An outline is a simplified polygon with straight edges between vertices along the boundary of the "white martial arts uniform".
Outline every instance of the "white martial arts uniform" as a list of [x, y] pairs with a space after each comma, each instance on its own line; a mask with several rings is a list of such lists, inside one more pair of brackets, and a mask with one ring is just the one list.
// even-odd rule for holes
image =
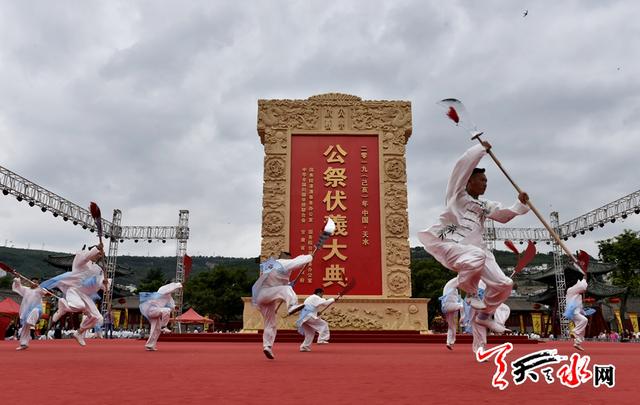
[[146, 317], [150, 323], [150, 334], [145, 346], [148, 350], [155, 350], [158, 339], [162, 328], [167, 326], [171, 313], [175, 307], [175, 302], [171, 294], [183, 287], [181, 283], [180, 282], [170, 283], [159, 288], [157, 292], [153, 293], [143, 292], [140, 293], [140, 311]]
[[493, 254], [487, 247], [483, 239], [484, 223], [487, 218], [503, 223], [507, 222], [516, 216], [528, 213], [529, 207], [517, 201], [512, 207], [504, 208], [496, 202], [472, 198], [466, 191], [466, 187], [473, 170], [486, 153], [486, 149], [479, 144], [467, 150], [457, 162], [449, 180], [446, 195], [446, 210], [440, 215], [439, 223], [417, 233], [426, 250], [444, 266], [458, 273], [459, 288], [471, 294], [476, 294], [480, 278], [487, 284], [484, 299], [486, 307], [482, 312], [488, 314], [493, 314], [497, 307], [507, 299], [511, 293], [513, 281], [505, 275], [496, 262]]
[[54, 322], [61, 318], [64, 314], [72, 312], [81, 312], [85, 315], [79, 328], [77, 333], [81, 335], [87, 330], [99, 324], [103, 324], [103, 318], [94, 301], [99, 298], [98, 291], [104, 288], [104, 276], [102, 268], [91, 260], [99, 257], [100, 251], [95, 247], [90, 250], [78, 252], [74, 258], [72, 265], [72, 271], [64, 273], [42, 283], [41, 286], [49, 290], [55, 288], [59, 288], [64, 294], [64, 298], [58, 299], [58, 309], [54, 315]]
[[272, 258], [261, 264], [260, 269], [261, 275], [252, 287], [252, 301], [261, 313], [264, 320], [263, 343], [264, 348], [271, 348], [275, 340], [277, 329], [276, 311], [280, 300], [284, 300], [289, 309], [297, 305], [297, 296], [289, 283], [290, 275], [292, 271], [305, 265], [311, 262], [313, 257], [310, 255], [300, 255], [293, 259], [274, 259]]
[[20, 307], [20, 318], [21, 326], [19, 334], [20, 344], [22, 348], [28, 347], [31, 337], [30, 332], [31, 328], [35, 326], [42, 314], [42, 297], [46, 292], [40, 288], [27, 288], [22, 285], [19, 278], [14, 278], [12, 286], [12, 290], [22, 296], [22, 301]]
[[454, 344], [456, 339], [457, 320], [458, 314], [463, 308], [463, 304], [457, 289], [458, 285], [458, 277], [455, 277], [446, 283], [443, 289], [443, 296], [439, 298], [441, 301], [441, 308], [442, 312], [445, 316], [448, 325], [447, 336], [447, 345], [450, 346]]
[[335, 298], [326, 299], [314, 294], [304, 300], [304, 307], [300, 314], [299, 318], [296, 324], [299, 333], [305, 336], [304, 340], [300, 347], [300, 351], [310, 351], [310, 347], [317, 331], [318, 335], [318, 343], [328, 343], [330, 337], [329, 324], [318, 316], [318, 311], [323, 309], [334, 302]]
[[587, 281], [583, 279], [579, 281], [573, 286], [568, 289], [566, 293], [566, 304], [565, 317], [573, 321], [574, 325], [573, 333], [574, 335], [574, 344], [579, 345], [584, 341], [585, 332], [588, 321], [584, 314], [582, 298], [581, 294], [585, 293], [588, 286]]

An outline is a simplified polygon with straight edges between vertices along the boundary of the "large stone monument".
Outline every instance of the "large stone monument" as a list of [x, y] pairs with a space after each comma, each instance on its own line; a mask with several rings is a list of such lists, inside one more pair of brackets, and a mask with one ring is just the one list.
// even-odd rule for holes
[[[258, 132], [265, 151], [261, 259], [276, 256], [282, 251], [289, 251], [294, 256], [311, 252], [327, 219], [332, 218], [337, 225], [335, 233], [318, 250], [311, 265], [306, 268], [295, 287], [301, 301], [318, 287], [325, 288], [325, 296], [335, 295], [351, 280], [355, 280], [355, 287], [343, 298], [322, 314], [333, 329], [368, 330], [427, 330], [427, 299], [411, 299], [410, 256], [408, 238], [408, 230], [405, 146], [412, 130], [411, 103], [406, 101], [366, 101], [351, 95], [331, 93], [311, 97], [305, 100], [258, 100]], [[245, 298], [244, 317], [244, 331], [262, 329], [262, 320], [258, 311], [252, 307], [249, 298]], [[280, 308], [279, 328], [294, 328], [295, 316], [286, 317], [285, 308]]]

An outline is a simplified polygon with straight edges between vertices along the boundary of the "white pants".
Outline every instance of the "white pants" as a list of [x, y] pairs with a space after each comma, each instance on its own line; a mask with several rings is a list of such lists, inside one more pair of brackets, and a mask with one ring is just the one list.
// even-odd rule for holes
[[103, 324], [103, 317], [97, 307], [93, 300], [84, 294], [79, 292], [73, 288], [69, 288], [66, 292], [65, 297], [58, 300], [58, 311], [63, 315], [70, 312], [81, 312], [85, 315], [78, 331], [78, 333], [82, 333], [98, 324]]
[[475, 319], [478, 314], [477, 310], [471, 309], [470, 322], [471, 322], [472, 334], [473, 337], [472, 350], [475, 354], [480, 348], [485, 348], [487, 343], [487, 328], [476, 323]]
[[330, 338], [330, 333], [328, 323], [324, 320], [320, 318], [310, 318], [302, 324], [302, 326], [304, 333], [304, 340], [300, 347], [305, 347], [309, 348], [313, 341], [316, 331], [319, 335], [318, 342], [328, 342]]
[[280, 285], [282, 286], [263, 287], [260, 291], [256, 300], [258, 309], [262, 314], [264, 323], [263, 340], [263, 347], [272, 347], [274, 343], [277, 332], [277, 326], [276, 311], [281, 300], [286, 302], [287, 308], [297, 304], [298, 300], [292, 287], [288, 285]]
[[147, 347], [155, 347], [158, 339], [161, 333], [161, 329], [167, 325], [169, 321], [171, 312], [171, 308], [157, 307], [151, 307], [148, 312], [150, 324], [150, 334], [148, 339], [145, 345]]
[[573, 319], [574, 325], [573, 333], [575, 337], [574, 342], [577, 344], [583, 343], [585, 334], [587, 323], [588, 325], [588, 320], [583, 314], [578, 313], [575, 314]]
[[443, 310], [446, 311], [445, 314], [446, 321], [448, 325], [447, 336], [447, 344], [451, 345], [455, 343], [456, 337], [458, 315], [459, 311], [463, 308], [463, 305], [459, 303], [445, 303], [443, 306]]
[[426, 251], [430, 254], [444, 266], [458, 273], [459, 288], [471, 294], [477, 293], [480, 278], [487, 284], [484, 295], [484, 302], [487, 308], [482, 311], [490, 315], [510, 296], [513, 284], [512, 280], [504, 274], [490, 252], [471, 245], [466, 245], [447, 240], [443, 240], [427, 232], [423, 232], [419, 234]]
[[496, 310], [494, 314], [494, 320], [499, 324], [504, 327], [508, 319], [510, 314], [510, 307], [505, 304], [501, 304]]
[[34, 308], [29, 314], [24, 324], [21, 326], [19, 335], [20, 345], [23, 346], [28, 346], [31, 339], [31, 335], [30, 333], [31, 329], [37, 322], [40, 316], [40, 312], [38, 308]]

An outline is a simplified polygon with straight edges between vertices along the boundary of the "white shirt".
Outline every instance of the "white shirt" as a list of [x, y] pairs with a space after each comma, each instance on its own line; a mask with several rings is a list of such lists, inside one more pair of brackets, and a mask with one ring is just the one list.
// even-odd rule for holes
[[12, 286], [12, 290], [22, 296], [22, 299], [20, 307], [20, 318], [22, 322], [25, 322], [32, 310], [39, 307], [41, 312], [42, 298], [45, 293], [45, 291], [40, 288], [29, 288], [22, 285], [19, 278], [14, 278]]
[[313, 294], [306, 298], [304, 302], [305, 307], [311, 307], [315, 309], [309, 313], [309, 317], [314, 319], [318, 317], [318, 310], [321, 310], [336, 300], [334, 298], [326, 299], [315, 294]]
[[573, 286], [568, 289], [566, 293], [566, 308], [574, 308], [573, 314], [583, 312], [582, 294], [587, 290], [588, 285], [587, 281], [583, 279], [579, 281]]
[[506, 223], [516, 216], [529, 212], [529, 207], [519, 202], [508, 208], [502, 208], [501, 203], [482, 199], [475, 199], [467, 193], [466, 188], [468, 182], [475, 167], [486, 153], [485, 147], [479, 144], [467, 150], [458, 160], [449, 179], [445, 201], [446, 209], [440, 216], [438, 223], [421, 232], [428, 232], [442, 239], [475, 246], [485, 249], [486, 247], [483, 239], [484, 229], [484, 223], [487, 218], [495, 220], [501, 223]]

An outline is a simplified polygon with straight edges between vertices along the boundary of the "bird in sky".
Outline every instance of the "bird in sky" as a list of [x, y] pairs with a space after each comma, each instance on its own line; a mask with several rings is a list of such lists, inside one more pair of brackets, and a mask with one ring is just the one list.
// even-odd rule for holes
[[525, 11], [524, 9], [523, 16], [524, 17], [526, 17], [528, 14], [528, 9], [526, 9]]

